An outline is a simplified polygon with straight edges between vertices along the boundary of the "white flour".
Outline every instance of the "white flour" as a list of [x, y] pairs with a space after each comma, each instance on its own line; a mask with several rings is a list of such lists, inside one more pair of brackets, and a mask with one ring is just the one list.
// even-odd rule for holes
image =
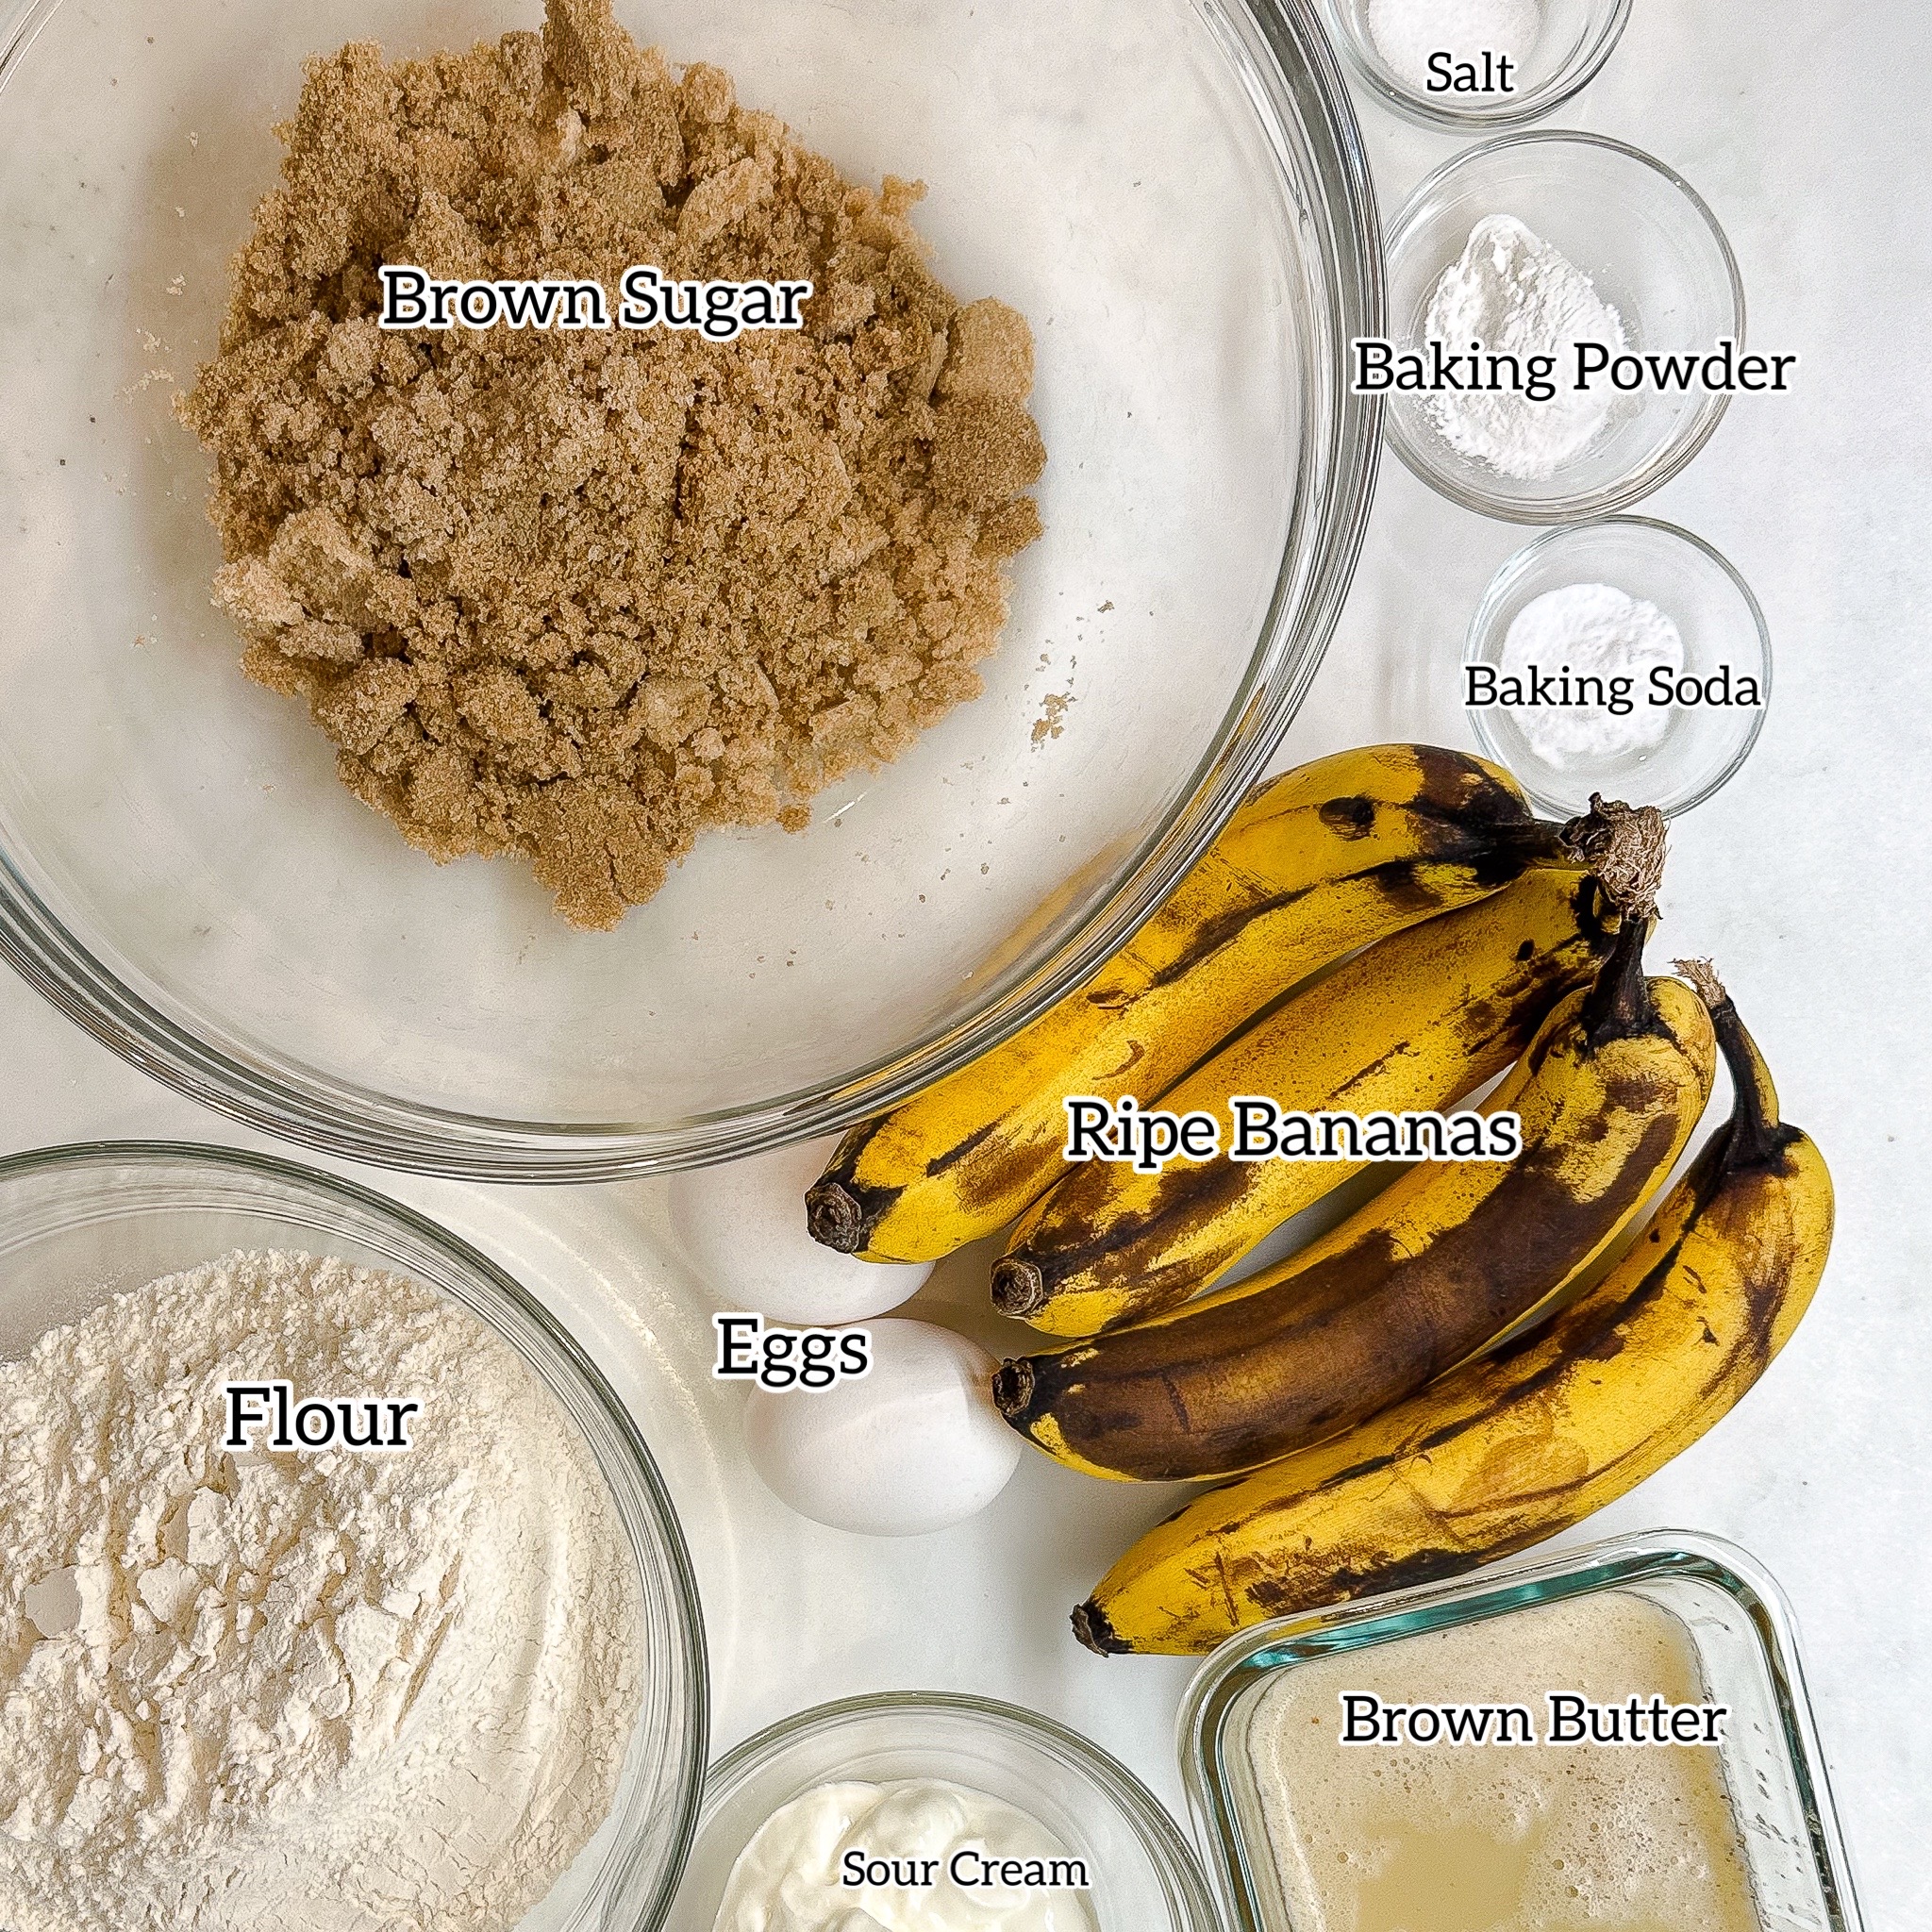
[[1575, 342], [1595, 341], [1618, 355], [1628, 346], [1621, 319], [1598, 295], [1588, 275], [1512, 216], [1488, 217], [1474, 225], [1459, 260], [1443, 273], [1432, 296], [1424, 326], [1425, 337], [1465, 354], [1473, 343], [1522, 357], [1554, 355], [1558, 392], [1553, 400], [1537, 402], [1515, 391], [1449, 392], [1430, 397], [1424, 408], [1450, 446], [1512, 478], [1536, 481], [1553, 476], [1597, 440], [1614, 402], [1610, 393], [1600, 387], [1579, 394], [1573, 388]]
[[[608, 1491], [577, 1434], [520, 1357], [477, 1320], [412, 1281], [337, 1261], [259, 1253], [233, 1256], [118, 1297], [0, 1369], [0, 1926], [27, 1932], [491, 1932], [514, 1925], [607, 1816], [641, 1695], [636, 1571]], [[403, 1453], [223, 1452], [222, 1383], [282, 1378], [303, 1398], [369, 1395], [423, 1402]]]
[[1458, 60], [1474, 60], [1484, 52], [1506, 55], [1520, 62], [1528, 57], [1541, 35], [1542, 21], [1541, 0], [1369, 0], [1367, 14], [1371, 36], [1380, 56], [1398, 75], [1419, 92], [1426, 91], [1429, 79], [1428, 61], [1433, 53], [1446, 52]]
[[1499, 664], [1501, 675], [1527, 680], [1535, 672], [1553, 678], [1567, 669], [1574, 676], [1602, 679], [1607, 698], [1619, 695], [1610, 679], [1625, 678], [1628, 708], [1619, 715], [1605, 705], [1514, 708], [1508, 714], [1536, 756], [1557, 768], [1605, 761], [1657, 743], [1667, 731], [1674, 711], [1649, 704], [1648, 673], [1658, 664], [1677, 673], [1684, 662], [1684, 645], [1676, 624], [1656, 606], [1607, 585], [1587, 583], [1565, 587], [1536, 597], [1518, 613], [1507, 632]]

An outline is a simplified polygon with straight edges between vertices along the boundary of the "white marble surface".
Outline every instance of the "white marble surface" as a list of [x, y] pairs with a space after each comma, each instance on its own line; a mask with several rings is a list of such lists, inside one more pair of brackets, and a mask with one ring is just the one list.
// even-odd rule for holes
[[[1714, 954], [1774, 1064], [1787, 1108], [1826, 1149], [1840, 1186], [1839, 1241], [1815, 1312], [1743, 1408], [1587, 1530], [1690, 1525], [1736, 1539], [1767, 1563], [1790, 1593], [1869, 1924], [1905, 1928], [1932, 1918], [1932, 1880], [1918, 1846], [1932, 1824], [1926, 1476], [1932, 1451], [1923, 1258], [1932, 1247], [1932, 1195], [1914, 1143], [1930, 1109], [1923, 958], [1932, 940], [1932, 843], [1916, 793], [1932, 742], [1923, 713], [1932, 575], [1932, 470], [1924, 340], [1932, 243], [1920, 204], [1932, 8], [1777, 0], [1639, 0], [1627, 40], [1604, 76], [1559, 120], [1630, 140], [1676, 165], [1709, 200], [1729, 231], [1748, 281], [1754, 346], [1803, 353], [1795, 393], [1740, 402], [1699, 462], [1647, 507], [1715, 541], [1757, 587], [1775, 636], [1775, 707], [1750, 764], [1725, 792], [1679, 824], [1666, 910], [1670, 949]], [[1185, 1665], [1089, 1658], [1067, 1636], [1063, 1615], [1152, 1507], [1146, 1496], [1089, 1483], [1036, 1460], [981, 1523], [943, 1536], [882, 1546], [795, 1523], [760, 1491], [738, 1450], [732, 1406], [703, 1376], [706, 1305], [662, 1247], [660, 1188], [508, 1193], [366, 1175], [479, 1240], [554, 1301], [642, 1407], [683, 1508], [708, 1602], [720, 1748], [789, 1709], [863, 1688], [958, 1687], [1006, 1696], [1065, 1718], [1117, 1750], [1174, 1803], [1171, 1723]], [[1453, 510], [1391, 464], [1344, 627], [1287, 751], [1296, 757], [1382, 735], [1467, 743], [1453, 671], [1463, 624], [1489, 575], [1523, 535]], [[240, 1141], [228, 1124], [161, 1091], [86, 1040], [11, 977], [0, 977], [0, 1148], [142, 1133]], [[1450, 147], [1364, 109], [1388, 206]], [[930, 1293], [974, 1328], [972, 1258], [942, 1271]]]

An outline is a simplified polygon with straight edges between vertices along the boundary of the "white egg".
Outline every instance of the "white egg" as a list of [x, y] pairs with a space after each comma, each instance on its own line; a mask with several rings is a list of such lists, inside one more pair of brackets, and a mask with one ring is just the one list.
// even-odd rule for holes
[[823, 1326], [845, 1325], [898, 1307], [917, 1292], [931, 1272], [931, 1264], [878, 1263], [855, 1259], [813, 1241], [806, 1224], [805, 1194], [823, 1171], [838, 1140], [831, 1137], [773, 1150], [731, 1164], [679, 1174], [670, 1183], [670, 1208], [675, 1232], [721, 1309], [757, 1311], [778, 1322]]
[[869, 1374], [821, 1391], [754, 1390], [747, 1405], [744, 1427], [751, 1462], [770, 1489], [799, 1514], [834, 1527], [874, 1536], [916, 1535], [950, 1526], [984, 1509], [1004, 1489], [1021, 1459], [1022, 1438], [1003, 1421], [990, 1395], [994, 1359], [971, 1340], [934, 1324], [902, 1318], [872, 1323], [873, 1365]]

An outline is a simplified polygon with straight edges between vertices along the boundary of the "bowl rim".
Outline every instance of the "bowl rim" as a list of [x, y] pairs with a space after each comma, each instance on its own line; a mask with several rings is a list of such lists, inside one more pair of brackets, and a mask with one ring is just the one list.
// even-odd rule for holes
[[[1354, 396], [1347, 376], [1348, 342], [1384, 325], [1384, 256], [1374, 180], [1341, 68], [1309, 0], [1197, 0], [1199, 23], [1237, 76], [1265, 138], [1303, 245], [1310, 353], [1293, 358], [1302, 430], [1283, 546], [1257, 639], [1212, 744], [1139, 846], [1106, 900], [1042, 957], [991, 976], [980, 1004], [966, 1017], [930, 1023], [913, 1041], [875, 1055], [858, 1070], [772, 1098], [659, 1122], [538, 1122], [404, 1101], [225, 1037], [203, 1017], [164, 1009], [159, 990], [136, 991], [61, 922], [10, 855], [0, 849], [0, 955], [57, 1008], [119, 1057], [213, 1110], [288, 1142], [390, 1170], [480, 1180], [561, 1184], [630, 1177], [724, 1161], [837, 1130], [889, 1107], [1003, 1042], [1085, 979], [1135, 934], [1208, 846], [1264, 770], [1304, 699], [1334, 634], [1366, 533], [1382, 442], [1380, 399]], [[0, 25], [0, 89], [18, 73], [25, 51], [66, 0], [18, 0]]]
[[[1591, 490], [1525, 499], [1507, 498], [1452, 472], [1434, 459], [1428, 448], [1406, 435], [1400, 416], [1391, 409], [1384, 415], [1386, 441], [1403, 465], [1439, 494], [1460, 507], [1494, 520], [1529, 526], [1597, 522], [1649, 497], [1680, 474], [1706, 448], [1730, 407], [1729, 393], [1707, 394], [1658, 455], [1624, 478]], [[1433, 168], [1405, 199], [1388, 227], [1385, 261], [1391, 265], [1419, 230], [1427, 203], [1446, 181], [1512, 149], [1534, 146], [1565, 146], [1615, 156], [1653, 172], [1688, 205], [1710, 237], [1730, 292], [1732, 321], [1727, 332], [1740, 352], [1745, 348], [1748, 312], [1741, 270], [1724, 228], [1705, 198], [1671, 164], [1627, 142], [1588, 130], [1535, 128], [1502, 134], [1464, 149]]]
[[[1525, 575], [1545, 559], [1546, 555], [1607, 530], [1638, 529], [1697, 553], [1737, 591], [1753, 624], [1757, 641], [1764, 693], [1740, 743], [1724, 765], [1684, 797], [1659, 808], [1667, 818], [1678, 817], [1712, 798], [1742, 768], [1755, 747], [1769, 714], [1774, 679], [1774, 650], [1767, 618], [1748, 582], [1735, 565], [1710, 542], [1690, 530], [1664, 520], [1624, 514], [1547, 528], [1509, 556], [1494, 574], [1473, 613], [1460, 661], [1463, 666], [1485, 661], [1483, 647], [1495, 634], [1501, 607]], [[1561, 813], [1568, 810], [1512, 765], [1495, 737], [1484, 711], [1464, 706], [1465, 715], [1485, 757], [1507, 769], [1539, 809]]]
[[[665, 1867], [626, 1932], [657, 1932], [667, 1924], [696, 1836], [705, 1786], [711, 1704], [708, 1645], [702, 1602], [682, 1525], [659, 1468], [635, 1419], [584, 1347], [539, 1298], [475, 1245], [412, 1208], [339, 1175], [251, 1149], [191, 1141], [131, 1139], [64, 1142], [0, 1157], [0, 1191], [24, 1178], [128, 1166], [195, 1170], [267, 1180], [358, 1211], [437, 1251], [505, 1304], [542, 1339], [616, 1435], [643, 1493], [671, 1615], [672, 1635], [685, 1673], [688, 1705], [676, 1750], [678, 1786]], [[610, 1856], [627, 1865], [635, 1847], [612, 1847]], [[528, 1360], [519, 1338], [491, 1324]]]
[[1300, 1657], [1271, 1655], [1276, 1646], [1347, 1649], [1352, 1629], [1369, 1630], [1357, 1642], [1393, 1641], [1449, 1624], [1482, 1621], [1529, 1607], [1672, 1575], [1686, 1575], [1726, 1592], [1744, 1609], [1772, 1681], [1796, 1793], [1806, 1811], [1812, 1856], [1832, 1932], [1862, 1932], [1862, 1921], [1801, 1655], [1795, 1613], [1782, 1587], [1756, 1557], [1729, 1540], [1706, 1532], [1661, 1528], [1620, 1534], [1431, 1582], [1283, 1616], [1234, 1633], [1201, 1662], [1183, 1697], [1176, 1723], [1177, 1748], [1191, 1810], [1229, 1924], [1241, 1932], [1264, 1932], [1251, 1903], [1251, 1886], [1220, 1763], [1220, 1738], [1233, 1702], [1256, 1674], [1293, 1668]]
[[1321, 0], [1331, 33], [1343, 49], [1352, 77], [1383, 107], [1416, 125], [1463, 135], [1525, 127], [1569, 102], [1597, 78], [1621, 42], [1632, 11], [1633, 0], [1612, 0], [1579, 60], [1557, 71], [1541, 87], [1487, 107], [1459, 107], [1417, 92], [1395, 81], [1382, 61], [1372, 58], [1347, 0]]
[[793, 1743], [856, 1719], [914, 1715], [923, 1711], [937, 1711], [986, 1721], [1041, 1741], [1075, 1763], [1082, 1774], [1127, 1819], [1158, 1865], [1172, 1906], [1188, 1913], [1198, 1932], [1221, 1932], [1210, 1886], [1200, 1855], [1167, 1807], [1129, 1767], [1091, 1739], [1059, 1721], [1009, 1702], [968, 1692], [900, 1690], [858, 1694], [823, 1703], [782, 1717], [740, 1742], [712, 1765], [706, 1777], [700, 1834], [730, 1787], [774, 1762]]

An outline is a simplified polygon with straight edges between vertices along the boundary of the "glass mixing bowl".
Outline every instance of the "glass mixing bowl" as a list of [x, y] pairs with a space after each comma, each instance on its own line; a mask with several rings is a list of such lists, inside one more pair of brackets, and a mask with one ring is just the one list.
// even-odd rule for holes
[[431, 864], [336, 783], [331, 749], [295, 705], [243, 679], [238, 636], [208, 602], [219, 549], [204, 512], [208, 469], [170, 406], [215, 346], [229, 258], [279, 162], [272, 127], [293, 108], [303, 57], [358, 39], [417, 55], [537, 25], [538, 0], [235, 0], [216, 9], [133, 0], [0, 0], [0, 204], [12, 266], [0, 300], [0, 433], [9, 457], [0, 580], [0, 953], [103, 1042], [201, 1100], [286, 1138], [394, 1167], [501, 1179], [591, 1179], [722, 1159], [848, 1123], [958, 1066], [1016, 1028], [1114, 950], [1162, 898], [1264, 767], [1317, 668], [1351, 575], [1373, 487], [1378, 411], [1347, 392], [1347, 342], [1383, 327], [1374, 200], [1342, 79], [1307, 0], [984, 0], [970, 8], [848, 0], [619, 0], [619, 18], [677, 60], [713, 60], [854, 176], [921, 176], [935, 270], [965, 300], [996, 293], [1029, 315], [1040, 348], [1035, 407], [1051, 456], [1039, 494], [1047, 536], [1015, 561], [1011, 618], [982, 698], [957, 710], [896, 764], [822, 796], [809, 831], [715, 834], [613, 935], [570, 931], [514, 861]]
[[955, 1693], [885, 1693], [824, 1705], [786, 1719], [737, 1747], [708, 1774], [697, 1838], [679, 1900], [679, 1926], [700, 1932], [713, 1925], [733, 1868], [744, 1847], [775, 1811], [824, 1782], [938, 1779], [979, 1790], [1011, 1805], [1044, 1826], [1069, 1856], [1085, 1860], [1093, 1885], [1086, 1899], [1099, 1932], [1218, 1932], [1219, 1924], [1199, 1862], [1166, 1809], [1130, 1772], [1078, 1734], [1011, 1705]]
[[334, 1177], [236, 1150], [182, 1144], [128, 1142], [57, 1148], [0, 1159], [0, 1358], [21, 1356], [46, 1330], [76, 1321], [115, 1293], [241, 1249], [292, 1249], [394, 1271], [449, 1296], [502, 1335], [526, 1360], [579, 1430], [608, 1485], [636, 1557], [642, 1599], [643, 1702], [610, 1816], [518, 1932], [651, 1932], [665, 1924], [693, 1835], [707, 1756], [708, 1691], [701, 1611], [680, 1528], [648, 1447], [619, 1400], [577, 1344], [525, 1290], [481, 1255], [412, 1211]]

